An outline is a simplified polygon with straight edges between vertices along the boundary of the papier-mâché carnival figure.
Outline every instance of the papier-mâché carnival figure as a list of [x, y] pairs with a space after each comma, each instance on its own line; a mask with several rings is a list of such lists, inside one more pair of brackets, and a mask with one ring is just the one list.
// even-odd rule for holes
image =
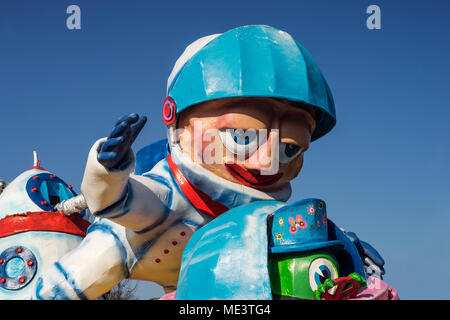
[[[303, 156], [310, 144], [330, 131], [335, 124], [335, 109], [330, 89], [310, 54], [286, 32], [268, 26], [253, 25], [236, 28], [223, 33], [204, 37], [189, 45], [177, 61], [169, 77], [163, 111], [163, 121], [167, 125], [168, 139], [154, 143], [138, 152], [135, 159], [131, 146], [148, 119], [134, 114], [125, 116], [117, 122], [109, 136], [99, 140], [91, 148], [85, 170], [81, 189], [90, 212], [97, 217], [81, 246], [64, 256], [43, 278], [39, 294], [43, 299], [93, 299], [106, 292], [125, 278], [153, 281], [164, 287], [166, 293], [174, 291], [177, 285], [182, 252], [187, 242], [196, 231], [220, 215], [226, 215], [228, 210], [257, 201], [287, 201], [291, 194], [290, 181], [296, 177], [302, 168]], [[381, 276], [384, 262], [373, 248], [350, 233], [370, 271]]]

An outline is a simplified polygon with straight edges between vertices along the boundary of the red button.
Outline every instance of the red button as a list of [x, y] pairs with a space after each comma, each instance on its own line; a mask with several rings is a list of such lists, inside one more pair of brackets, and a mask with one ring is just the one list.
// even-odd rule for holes
[[41, 203], [43, 205], [47, 205], [48, 202], [46, 200], [42, 200]]
[[34, 180], [36, 180], [40, 178], [36, 175], [34, 176], [33, 177]]
[[0, 281], [1, 283], [5, 283], [6, 281], [6, 279], [5, 278], [1, 278]]
[[167, 250], [166, 248], [164, 251], [165, 254], [168, 254], [169, 252], [168, 248]]
[[17, 248], [16, 252], [19, 253], [23, 252], [22, 251], [22, 248]]
[[181, 232], [180, 234], [181, 236], [185, 236], [187, 234], [185, 232]]
[[22, 277], [20, 279], [19, 277], [19, 282], [22, 283], [24, 283], [25, 279], [26, 278]]
[[0, 264], [3, 264], [4, 263], [4, 259], [0, 259]]
[[161, 260], [158, 258], [156, 259], [155, 260], [156, 263], [160, 263]]
[[34, 264], [32, 260], [29, 260], [27, 263], [28, 266], [32, 266]]
[[32, 187], [34, 188], [31, 188], [32, 193], [33, 192], [37, 192], [37, 188], [36, 187]]
[[173, 241], [172, 243], [174, 246], [177, 245], [177, 241]]

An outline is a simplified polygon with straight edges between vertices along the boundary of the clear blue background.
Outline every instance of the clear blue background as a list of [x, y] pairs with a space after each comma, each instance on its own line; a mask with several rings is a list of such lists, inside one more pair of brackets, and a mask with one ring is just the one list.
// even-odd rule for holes
[[[334, 94], [338, 119], [337, 126], [330, 134], [313, 143], [300, 176], [293, 183], [293, 200], [316, 196], [326, 200], [330, 218], [375, 246], [386, 260], [386, 281], [395, 287], [403, 299], [450, 299], [450, 293], [450, 228], [449, 201], [450, 189], [450, 128], [449, 52], [450, 6], [449, 1], [349, 1], [287, 1], [283, 0], [171, 1], [23, 1], [1, 0], [0, 5], [0, 178], [11, 180], [32, 165], [32, 150], [38, 149], [42, 165], [79, 189], [89, 148], [96, 139], [107, 135], [118, 117], [133, 111], [148, 116], [149, 121], [134, 146], [135, 150], [166, 136], [161, 114], [167, 78], [177, 58], [188, 44], [200, 37], [248, 24], [267, 24], [287, 31], [310, 51], [323, 72]], [[66, 29], [66, 7], [74, 3], [81, 7], [82, 30]], [[371, 3], [381, 6], [382, 30], [368, 30], [366, 9]], [[143, 299], [162, 295], [161, 287], [147, 283], [138, 285], [138, 295]]]

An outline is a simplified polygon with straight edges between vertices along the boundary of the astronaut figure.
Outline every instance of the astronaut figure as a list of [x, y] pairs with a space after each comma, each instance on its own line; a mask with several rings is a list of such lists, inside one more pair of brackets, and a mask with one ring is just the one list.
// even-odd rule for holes
[[[148, 119], [134, 114], [127, 115], [118, 121], [108, 137], [98, 140], [90, 150], [81, 188], [90, 211], [97, 217], [80, 246], [62, 258], [40, 281], [37, 296], [43, 299], [93, 299], [108, 291], [125, 278], [153, 281], [164, 287], [166, 294], [176, 289], [183, 249], [195, 231], [230, 209], [262, 200], [287, 201], [291, 194], [290, 181], [298, 175], [303, 163], [303, 155], [310, 143], [328, 133], [335, 124], [334, 103], [328, 85], [309, 53], [287, 33], [268, 26], [255, 25], [236, 28], [226, 32], [201, 38], [188, 46], [176, 63], [168, 79], [167, 96], [164, 102], [163, 119], [168, 128], [168, 139], [153, 144], [143, 149], [134, 156], [131, 146]], [[361, 241], [352, 233], [348, 233], [371, 272], [382, 276], [384, 261], [371, 246]], [[213, 232], [221, 232], [219, 227]]]

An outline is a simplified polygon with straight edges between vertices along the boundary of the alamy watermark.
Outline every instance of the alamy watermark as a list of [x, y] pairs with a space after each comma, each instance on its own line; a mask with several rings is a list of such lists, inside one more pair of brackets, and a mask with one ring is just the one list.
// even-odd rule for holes
[[378, 30], [381, 29], [381, 10], [379, 6], [375, 5], [371, 5], [366, 9], [366, 13], [371, 15], [367, 18], [366, 23], [366, 25], [369, 30], [374, 30], [374, 29]]
[[[70, 15], [66, 19], [66, 25], [67, 29], [72, 30], [81, 30], [81, 10], [79, 6], [73, 4], [68, 6], [65, 13]], [[369, 5], [366, 10], [366, 14], [370, 14], [369, 15], [366, 20], [366, 27], [370, 30], [381, 30], [381, 8], [377, 5]]]
[[66, 14], [71, 14], [67, 17], [66, 22], [66, 27], [70, 30], [80, 30], [81, 28], [81, 10], [79, 6], [77, 5], [69, 5], [66, 10]]

